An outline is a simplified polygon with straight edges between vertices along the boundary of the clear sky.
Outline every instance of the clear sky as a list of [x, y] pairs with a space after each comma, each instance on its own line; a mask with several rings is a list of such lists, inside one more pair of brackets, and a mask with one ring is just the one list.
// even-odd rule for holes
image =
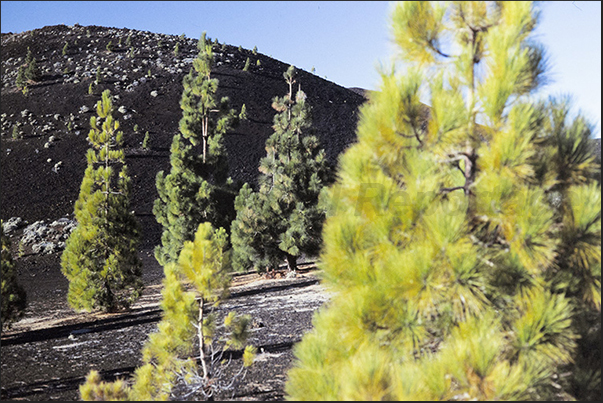
[[[259, 52], [308, 71], [314, 67], [316, 74], [345, 87], [377, 88], [378, 82], [377, 65], [381, 63], [388, 65], [393, 53], [390, 42], [389, 21], [390, 2], [372, 1], [1, 1], [1, 33], [16, 33], [51, 25], [64, 24], [97, 25], [109, 27], [134, 29], [158, 33], [179, 35], [184, 33], [189, 38], [199, 38], [203, 31], [220, 42], [251, 49], [256, 45]], [[549, 54], [551, 83], [542, 90], [542, 94], [572, 94], [576, 111], [580, 110], [597, 125], [596, 137], [600, 137], [601, 103], [601, 1], [555, 1], [542, 4], [542, 19], [537, 31], [539, 41], [544, 44]]]

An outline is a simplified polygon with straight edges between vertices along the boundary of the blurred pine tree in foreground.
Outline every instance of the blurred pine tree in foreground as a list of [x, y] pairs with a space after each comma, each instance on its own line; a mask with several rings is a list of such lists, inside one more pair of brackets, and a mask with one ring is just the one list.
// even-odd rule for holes
[[[337, 183], [329, 189], [331, 209], [325, 224], [321, 267], [325, 285], [334, 296], [314, 317], [314, 327], [295, 348], [296, 360], [285, 387], [289, 400], [425, 400], [598, 399], [600, 395], [601, 187], [592, 179], [599, 170], [589, 144], [593, 126], [581, 116], [569, 120], [569, 104], [563, 100], [534, 102], [530, 96], [544, 81], [546, 68], [544, 51], [532, 38], [539, 16], [533, 2], [413, 2], [398, 3], [391, 17], [393, 36], [407, 67], [404, 75], [383, 71], [381, 87], [362, 108], [357, 144], [347, 150], [340, 160]], [[427, 114], [420, 98], [430, 99], [431, 111]]]

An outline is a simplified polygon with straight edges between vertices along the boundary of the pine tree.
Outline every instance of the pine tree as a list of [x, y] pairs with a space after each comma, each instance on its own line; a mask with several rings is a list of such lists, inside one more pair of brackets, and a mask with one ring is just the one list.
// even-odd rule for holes
[[294, 98], [293, 87], [295, 80], [295, 68], [291, 65], [284, 75], [289, 91], [284, 97], [275, 97], [272, 107], [278, 112], [274, 118], [274, 133], [266, 142], [267, 156], [260, 161], [259, 191], [254, 194], [249, 186], [242, 188], [235, 202], [237, 217], [232, 226], [232, 241], [235, 254], [235, 267], [242, 271], [252, 266], [257, 270], [274, 269], [286, 258], [289, 270], [296, 270], [298, 257], [303, 253], [316, 254], [320, 246], [322, 223], [324, 219], [324, 211], [319, 205], [319, 194], [329, 179], [329, 171], [324, 151], [320, 146], [318, 139], [311, 132], [310, 107], [306, 104], [306, 94], [299, 89]]
[[28, 47], [25, 59], [25, 65], [29, 65], [29, 64], [33, 59], [33, 54], [29, 46]]
[[31, 56], [31, 60], [28, 56], [28, 58], [31, 61], [27, 62], [27, 67], [26, 67], [24, 72], [25, 76], [26, 79], [32, 81], [39, 81], [41, 77], [41, 73], [37, 64], [36, 58]]
[[[170, 171], [166, 176], [162, 171], [157, 174], [156, 183], [159, 196], [155, 201], [153, 211], [158, 222], [163, 226], [162, 245], [156, 248], [155, 255], [158, 261], [163, 265], [176, 260], [184, 242], [192, 239], [199, 223], [208, 221], [216, 228], [228, 228], [232, 217], [234, 195], [228, 176], [227, 156], [223, 138], [227, 131], [237, 124], [238, 117], [235, 111], [228, 106], [229, 100], [225, 97], [218, 101], [216, 94], [219, 80], [210, 77], [213, 57], [211, 44], [206, 44], [204, 33], [198, 44], [199, 53], [189, 73], [183, 80], [184, 88], [180, 104], [183, 114], [179, 124], [180, 133], [175, 135], [172, 142], [170, 159], [171, 167]], [[197, 145], [201, 145], [201, 155], [196, 155]]]
[[27, 83], [25, 75], [25, 70], [23, 66], [21, 66], [18, 68], [18, 72], [16, 80], [16, 85], [17, 87], [22, 89], [23, 88], [27, 85]]
[[4, 233], [3, 222], [0, 229], [1, 247], [1, 274], [0, 278], [1, 284], [1, 329], [8, 328], [23, 316], [26, 305], [26, 294], [22, 286], [18, 285], [11, 249], [11, 244], [10, 240]]
[[88, 311], [99, 309], [105, 311], [112, 311], [127, 307], [138, 298], [142, 290], [141, 263], [137, 250], [139, 235], [139, 226], [130, 208], [129, 193], [131, 187], [122, 147], [123, 133], [119, 130], [119, 122], [113, 119], [113, 106], [109, 89], [105, 90], [96, 106], [98, 117], [91, 117], [91, 128], [88, 138], [92, 146], [87, 152], [87, 164], [78, 199], [75, 205], [75, 215], [78, 225], [67, 240], [65, 249], [61, 257], [62, 271], [69, 281], [68, 299], [70, 306], [77, 310]]
[[[107, 383], [101, 381], [98, 371], [91, 371], [85, 384], [80, 387], [82, 400], [166, 400], [171, 397], [178, 400], [197, 391], [206, 399], [211, 399], [216, 393], [227, 391], [237, 378], [221, 377], [227, 364], [223, 359], [225, 351], [230, 348], [243, 349], [243, 368], [252, 364], [255, 351], [253, 347], [245, 345], [248, 333], [247, 329], [250, 319], [248, 315], [237, 316], [233, 310], [224, 318], [224, 326], [229, 333], [226, 338], [218, 337], [215, 309], [227, 295], [230, 283], [228, 254], [225, 250], [227, 236], [224, 229], [214, 230], [210, 223], [201, 223], [198, 228], [193, 241], [186, 241], [177, 262], [170, 262], [164, 267], [165, 277], [163, 283], [161, 306], [163, 313], [157, 332], [151, 334], [142, 351], [143, 365], [136, 369], [130, 386], [122, 381]], [[180, 395], [175, 395], [174, 388], [177, 384], [182, 385]], [[193, 284], [193, 291], [185, 291], [184, 284]], [[199, 351], [194, 351], [195, 337], [198, 339]]]
[[[296, 359], [285, 388], [289, 399], [320, 400], [562, 400], [600, 398], [601, 257], [600, 186], [590, 178], [598, 168], [588, 147], [592, 127], [582, 116], [570, 121], [567, 108], [556, 101], [533, 102], [531, 96], [546, 77], [544, 50], [532, 39], [539, 12], [532, 2], [412, 2], [399, 2], [392, 14], [393, 35], [407, 68], [404, 75], [383, 71], [381, 87], [362, 108], [357, 141], [340, 159], [337, 183], [328, 190], [330, 209], [324, 228], [324, 247], [321, 253], [323, 283], [333, 292], [329, 305], [314, 315], [314, 327], [294, 349]], [[429, 99], [431, 108], [428, 114], [419, 99]]]

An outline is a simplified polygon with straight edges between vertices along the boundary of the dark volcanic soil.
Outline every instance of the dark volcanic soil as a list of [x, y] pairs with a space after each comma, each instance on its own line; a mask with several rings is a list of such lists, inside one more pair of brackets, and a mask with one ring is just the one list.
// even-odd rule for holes
[[[196, 39], [126, 29], [58, 25], [16, 34], [1, 34], [1, 68], [0, 218], [5, 221], [18, 216], [24, 225], [11, 234], [18, 281], [26, 289], [28, 302], [24, 318], [2, 334], [0, 396], [4, 400], [75, 400], [79, 398], [78, 386], [90, 369], [98, 369], [106, 379], [128, 376], [140, 362], [140, 349], [160, 318], [158, 303], [163, 272], [153, 256], [152, 250], [160, 241], [161, 229], [152, 214], [152, 205], [156, 197], [155, 178], [158, 171], [169, 169], [169, 149], [172, 138], [178, 131], [182, 82], [198, 52]], [[95, 113], [94, 106], [106, 88], [115, 96], [115, 115], [124, 133], [126, 159], [133, 186], [131, 206], [142, 227], [140, 251], [146, 288], [143, 297], [129, 312], [107, 315], [74, 313], [66, 304], [67, 281], [60, 271], [60, 249], [48, 254], [34, 252], [29, 244], [20, 255], [19, 244], [25, 226], [42, 219], [47, 223], [63, 218], [71, 218], [84, 171], [90, 118]], [[298, 278], [269, 280], [250, 273], [236, 277], [232, 297], [223, 308], [253, 314], [255, 327], [250, 341], [260, 352], [256, 362], [235, 392], [234, 398], [257, 400], [282, 400], [285, 377], [292, 358], [292, 347], [311, 326], [312, 312], [327, 299], [312, 271], [301, 270]], [[217, 44], [213, 76], [219, 80], [218, 96], [228, 96], [234, 109], [246, 105], [248, 119], [226, 138], [231, 174], [235, 181], [255, 183], [259, 161], [265, 155], [264, 142], [272, 132], [272, 98], [286, 94], [287, 87], [282, 75], [290, 65], [263, 54], [225, 44]], [[331, 163], [335, 164], [338, 156], [355, 138], [358, 108], [365, 100], [362, 89], [347, 89], [304, 71], [298, 71], [297, 82], [306, 93], [313, 110], [313, 125]], [[24, 63], [29, 47], [42, 73], [42, 80], [31, 85], [25, 96], [15, 85], [18, 67]], [[150, 150], [143, 150], [140, 145], [147, 130], [150, 136]], [[103, 78], [89, 95], [89, 87], [95, 80], [98, 67]], [[247, 58], [251, 61], [249, 71], [242, 71]], [[132, 58], [126, 42], [131, 34]], [[61, 52], [66, 41], [69, 45], [65, 56]], [[180, 49], [176, 56], [173, 51], [177, 42]], [[12, 136], [15, 126], [19, 135], [16, 139]], [[106, 50], [111, 40], [113, 51]]]
[[[98, 370], [105, 380], [128, 379], [141, 361], [141, 350], [150, 332], [154, 332], [162, 314], [158, 305], [161, 289], [162, 269], [150, 255], [150, 251], [143, 251], [146, 289], [143, 297], [127, 312], [112, 314], [76, 314], [66, 304], [67, 283], [61, 275], [56, 256], [22, 258], [21, 266], [30, 269], [19, 275], [20, 283], [25, 286], [30, 301], [25, 317], [3, 334], [1, 342], [2, 400], [79, 400], [79, 386], [92, 368]], [[217, 309], [219, 316], [231, 311], [252, 316], [253, 322], [249, 342], [259, 350], [255, 363], [233, 391], [216, 396], [220, 399], [251, 400], [283, 400], [287, 371], [293, 359], [292, 347], [311, 326], [312, 313], [328, 298], [313, 272], [311, 264], [299, 269], [297, 277], [269, 279], [253, 274], [236, 275], [229, 300]], [[240, 367], [240, 355], [235, 352], [232, 369]], [[194, 395], [190, 399], [200, 398]]]

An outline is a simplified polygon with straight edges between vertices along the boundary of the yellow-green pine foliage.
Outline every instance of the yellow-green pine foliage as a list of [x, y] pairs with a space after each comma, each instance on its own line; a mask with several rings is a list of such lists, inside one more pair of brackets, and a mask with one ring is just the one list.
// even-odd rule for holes
[[119, 130], [119, 122], [112, 118], [113, 107], [109, 89], [102, 92], [102, 100], [97, 103], [97, 115], [91, 118], [91, 128], [88, 138], [92, 147], [87, 152], [87, 166], [75, 206], [75, 215], [78, 225], [67, 240], [65, 249], [61, 257], [62, 271], [69, 281], [68, 299], [70, 306], [79, 311], [90, 311], [98, 309], [105, 311], [111, 311], [129, 307], [140, 295], [143, 286], [141, 276], [141, 262], [138, 254], [139, 226], [131, 209], [129, 197], [131, 187], [122, 147], [123, 133]]
[[19, 66], [16, 81], [15, 83], [18, 88], [24, 88], [27, 84], [25, 74], [25, 70], [23, 66]]
[[283, 74], [288, 87], [288, 93], [282, 97], [274, 97], [272, 106], [277, 111], [273, 124], [274, 133], [266, 141], [267, 154], [260, 162], [259, 190], [254, 193], [247, 184], [241, 189], [235, 201], [237, 216], [231, 227], [235, 269], [246, 270], [253, 268], [260, 271], [277, 268], [286, 258], [289, 270], [296, 270], [297, 260], [301, 254], [316, 255], [320, 247], [322, 226], [325, 216], [325, 210], [319, 202], [319, 195], [330, 179], [330, 171], [325, 154], [318, 139], [312, 132], [311, 108], [306, 101], [306, 94], [300, 89], [294, 92], [296, 70], [293, 65]]
[[1, 283], [1, 329], [9, 328], [13, 323], [21, 318], [24, 312], [26, 305], [26, 294], [24, 290], [18, 283], [13, 259], [12, 258], [11, 243], [9, 238], [4, 233], [3, 225], [2, 224], [0, 229], [1, 245], [1, 275], [0, 279]]
[[[91, 400], [97, 396], [119, 396], [120, 400], [167, 400], [174, 397], [173, 390], [176, 383], [190, 385], [192, 390], [198, 385], [205, 397], [211, 397], [222, 385], [218, 379], [212, 379], [217, 365], [223, 365], [214, 355], [230, 347], [239, 349], [244, 347], [243, 360], [246, 367], [253, 362], [254, 348], [245, 345], [248, 325], [250, 319], [248, 315], [238, 316], [231, 312], [225, 317], [224, 326], [231, 332], [227, 340], [217, 339], [215, 332], [216, 328], [214, 309], [227, 297], [230, 283], [230, 264], [226, 250], [227, 236], [224, 229], [214, 230], [210, 223], [201, 223], [195, 235], [194, 241], [186, 241], [177, 262], [170, 262], [164, 268], [165, 277], [163, 281], [162, 299], [160, 304], [162, 311], [162, 319], [158, 325], [158, 331], [151, 334], [142, 351], [143, 365], [137, 368], [130, 382], [103, 383], [94, 370], [89, 374], [86, 383], [80, 389], [82, 399]], [[202, 349], [195, 350], [196, 345], [201, 345]]]
[[92, 369], [86, 378], [86, 382], [79, 387], [81, 398], [85, 401], [122, 401], [127, 400], [127, 392], [128, 388], [126, 384], [122, 379], [111, 383], [103, 382], [98, 371]]
[[[314, 316], [313, 328], [295, 348], [296, 360], [285, 385], [289, 400], [444, 400], [585, 399], [600, 398], [601, 258], [600, 187], [592, 178], [599, 169], [589, 146], [592, 127], [582, 116], [569, 120], [567, 104], [555, 100], [532, 103], [531, 93], [543, 82], [546, 57], [532, 36], [538, 20], [538, 10], [532, 2], [408, 2], [397, 3], [390, 22], [400, 57], [406, 62], [404, 74], [383, 71], [381, 87], [362, 108], [357, 141], [340, 159], [337, 183], [329, 189], [330, 208], [323, 232], [324, 242], [321, 259], [323, 283], [334, 297]], [[426, 98], [430, 109], [420, 102]]]
[[183, 78], [183, 92], [180, 104], [183, 114], [179, 124], [180, 133], [173, 137], [170, 160], [171, 168], [167, 175], [162, 171], [157, 174], [156, 184], [159, 197], [155, 200], [153, 211], [157, 221], [163, 227], [162, 242], [155, 250], [155, 258], [164, 266], [169, 262], [176, 261], [184, 242], [192, 240], [198, 225], [202, 222], [209, 222], [216, 227], [228, 228], [234, 216], [234, 192], [229, 185], [227, 155], [223, 138], [227, 131], [237, 124], [238, 118], [236, 112], [228, 107], [229, 102], [227, 97], [218, 100], [216, 93], [218, 86], [218, 80], [211, 77], [213, 55], [211, 43], [207, 45], [204, 34], [198, 42], [199, 52], [188, 75]]

